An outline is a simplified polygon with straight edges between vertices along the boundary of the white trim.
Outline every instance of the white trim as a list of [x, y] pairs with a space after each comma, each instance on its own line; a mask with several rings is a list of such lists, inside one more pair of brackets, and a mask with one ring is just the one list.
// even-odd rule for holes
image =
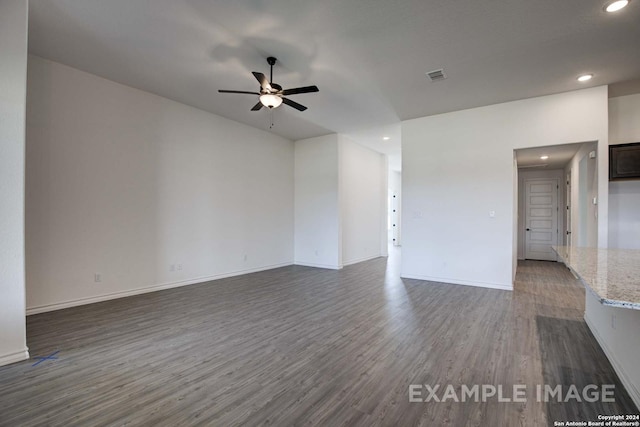
[[343, 266], [341, 265], [318, 264], [314, 263], [304, 262], [295, 261], [294, 264], [295, 265], [310, 267], [319, 268], [330, 269], [335, 270], [339, 270], [343, 268]]
[[108, 294], [84, 298], [63, 302], [31, 307], [26, 308], [26, 314], [30, 315], [73, 307], [83, 305], [115, 299], [173, 288], [195, 284], [246, 274], [268, 270], [292, 265], [292, 262], [283, 263], [242, 270], [180, 281], [164, 283], [142, 288], [124, 291]]
[[369, 256], [350, 261], [346, 262], [343, 262], [343, 266], [353, 265], [354, 264], [367, 261], [370, 260], [381, 257], [383, 257], [386, 255], [376, 254], [378, 255]]
[[513, 291], [513, 284], [502, 284], [482, 282], [462, 280], [455, 279], [434, 277], [418, 275], [405, 274], [401, 274], [401, 278], [414, 279], [426, 281], [436, 282], [446, 284], [450, 284], [470, 286], [494, 289]]
[[584, 320], [605, 354], [625, 388], [627, 392], [635, 404], [637, 408], [640, 408], [640, 391], [635, 386], [628, 375], [627, 375], [619, 361], [615, 358], [614, 353], [607, 345], [605, 341], [598, 332], [594, 325], [589, 319], [586, 312], [585, 313]]
[[28, 348], [25, 347], [23, 350], [16, 352], [0, 356], [0, 366], [6, 365], [17, 362], [23, 361], [29, 359], [29, 355]]

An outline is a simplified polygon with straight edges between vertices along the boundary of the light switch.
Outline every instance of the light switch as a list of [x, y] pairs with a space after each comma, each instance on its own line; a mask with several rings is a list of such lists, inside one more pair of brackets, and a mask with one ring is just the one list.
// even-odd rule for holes
[[490, 210], [492, 211], [489, 211], [489, 217], [491, 218], [495, 218], [496, 212], [494, 210]]

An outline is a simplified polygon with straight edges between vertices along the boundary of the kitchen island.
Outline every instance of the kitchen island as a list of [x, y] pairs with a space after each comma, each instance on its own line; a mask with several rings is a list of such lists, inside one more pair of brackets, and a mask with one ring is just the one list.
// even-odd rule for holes
[[604, 305], [640, 310], [640, 250], [610, 249], [558, 246], [552, 247], [564, 263], [582, 282], [589, 291]]
[[585, 321], [606, 355], [636, 405], [640, 408], [640, 366], [638, 362], [640, 355], [640, 250], [608, 249], [559, 246], [552, 247], [563, 263], [578, 277], [585, 287]]

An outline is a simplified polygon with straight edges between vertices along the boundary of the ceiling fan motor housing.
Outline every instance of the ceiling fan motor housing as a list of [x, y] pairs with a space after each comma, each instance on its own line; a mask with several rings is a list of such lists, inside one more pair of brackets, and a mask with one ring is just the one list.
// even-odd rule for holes
[[274, 93], [281, 92], [282, 90], [282, 86], [279, 85], [274, 83], [270, 83], [271, 89], [273, 89], [269, 92], [268, 89], [263, 89], [264, 94], [265, 93]]

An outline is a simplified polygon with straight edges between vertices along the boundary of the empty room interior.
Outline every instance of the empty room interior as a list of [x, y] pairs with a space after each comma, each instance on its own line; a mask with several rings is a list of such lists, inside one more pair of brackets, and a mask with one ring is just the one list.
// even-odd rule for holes
[[277, 0], [201, 1], [0, 0], [0, 426], [298, 426], [526, 426], [611, 425], [640, 426], [640, 6], [639, 0], [444, 1], [292, 2]]

